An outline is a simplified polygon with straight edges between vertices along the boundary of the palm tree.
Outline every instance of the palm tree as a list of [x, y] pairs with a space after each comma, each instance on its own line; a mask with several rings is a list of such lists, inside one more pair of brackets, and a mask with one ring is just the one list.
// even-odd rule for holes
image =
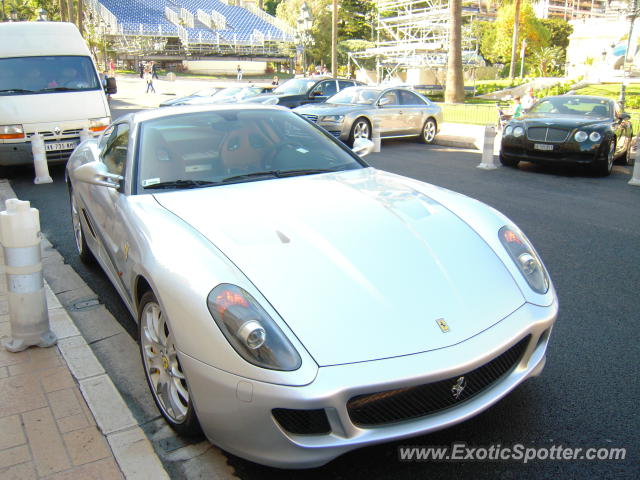
[[448, 103], [462, 103], [464, 100], [464, 87], [462, 63], [461, 40], [462, 4], [462, 0], [450, 0], [450, 30], [449, 34], [450, 38], [445, 93], [445, 101]]

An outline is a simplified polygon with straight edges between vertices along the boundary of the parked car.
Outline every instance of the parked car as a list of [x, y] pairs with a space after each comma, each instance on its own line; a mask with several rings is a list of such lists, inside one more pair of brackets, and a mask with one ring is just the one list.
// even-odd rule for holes
[[607, 176], [611, 173], [614, 160], [631, 158], [627, 154], [633, 136], [630, 115], [623, 112], [619, 103], [608, 98], [593, 96], [565, 95], [543, 98], [534, 104], [522, 118], [510, 120], [504, 129], [501, 146], [500, 160], [503, 165], [515, 167], [521, 160], [544, 164], [580, 164], [589, 165], [596, 173]]
[[294, 111], [324, 128], [334, 136], [352, 145], [357, 138], [371, 139], [374, 122], [380, 120], [380, 136], [384, 138], [407, 137], [418, 137], [425, 143], [433, 143], [442, 121], [442, 112], [440, 107], [423, 96], [406, 88], [389, 88], [358, 86], [345, 89], [328, 99], [326, 103], [305, 105], [294, 109]]
[[185, 105], [196, 104], [200, 103], [200, 100], [204, 98], [209, 98], [211, 97], [222, 89], [221, 87], [208, 87], [197, 91], [187, 96], [180, 97], [169, 99], [163, 102], [159, 105], [160, 107], [180, 105]]
[[424, 434], [459, 423], [487, 409], [528, 378], [540, 374], [559, 303], [543, 262], [523, 233], [505, 216], [477, 201], [439, 187], [371, 168], [360, 157], [373, 149], [373, 142], [360, 138], [352, 149], [286, 108], [257, 105], [219, 105], [146, 110], [120, 117], [98, 140], [84, 141], [70, 158], [67, 168], [73, 228], [80, 260], [99, 262], [138, 324], [142, 362], [155, 403], [170, 426], [186, 435], [202, 429], [211, 442], [234, 454], [271, 466], [304, 468], [321, 465], [346, 452], [363, 446]]
[[261, 103], [269, 105], [281, 105], [291, 108], [310, 103], [320, 103], [325, 101], [339, 91], [357, 85], [363, 85], [362, 82], [354, 80], [330, 78], [326, 77], [310, 77], [306, 78], [294, 78], [287, 81], [277, 87], [270, 93], [246, 100], [246, 102], [253, 103]]

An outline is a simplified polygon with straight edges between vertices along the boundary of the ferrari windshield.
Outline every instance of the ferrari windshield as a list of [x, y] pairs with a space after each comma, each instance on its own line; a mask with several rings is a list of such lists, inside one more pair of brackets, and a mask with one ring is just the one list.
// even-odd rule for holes
[[287, 81], [273, 90], [274, 95], [275, 94], [298, 95], [307, 93], [317, 82], [317, 79], [310, 79], [300, 78], [298, 79], [291, 79]]
[[56, 92], [96, 90], [101, 88], [92, 61], [89, 57], [75, 56], [41, 56], [37, 57], [0, 58], [0, 95], [15, 95], [36, 94]]
[[366, 164], [359, 161], [356, 156], [321, 130], [289, 111], [265, 109], [239, 109], [177, 114], [145, 121], [140, 126], [140, 149], [138, 155], [138, 191], [142, 192], [157, 189], [174, 189], [191, 188], [322, 173], [361, 168]]
[[608, 118], [612, 115], [610, 102], [606, 99], [583, 97], [561, 96], [545, 98], [536, 103], [528, 112], [529, 113], [559, 115], [570, 115]]
[[350, 87], [341, 91], [327, 100], [327, 103], [337, 104], [358, 105], [372, 105], [380, 95], [382, 91], [381, 89], [377, 89], [364, 87]]

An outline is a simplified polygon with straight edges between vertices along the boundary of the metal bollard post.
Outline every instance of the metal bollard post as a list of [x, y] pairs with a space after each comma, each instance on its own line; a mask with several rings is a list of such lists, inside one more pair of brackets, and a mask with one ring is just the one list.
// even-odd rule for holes
[[31, 346], [49, 347], [57, 342], [56, 336], [50, 329], [47, 305], [42, 272], [41, 253], [41, 236], [38, 210], [30, 207], [30, 202], [16, 199], [7, 199], [6, 204], [7, 210], [0, 212], [0, 242], [3, 246], [8, 295], [11, 336], [3, 341], [4, 348], [11, 352], [21, 351]]
[[380, 133], [381, 127], [381, 120], [378, 118], [374, 118], [372, 128], [372, 135], [371, 140], [373, 141], [374, 145], [373, 153], [379, 153], [381, 150], [381, 137]]
[[631, 180], [627, 183], [630, 185], [635, 186], [640, 186], [640, 145], [638, 145], [637, 148], [634, 162], [634, 166]]
[[35, 175], [34, 184], [52, 183], [53, 181], [49, 173], [45, 150], [45, 146], [43, 138], [38, 132], [31, 136], [31, 143], [34, 162]]
[[494, 143], [496, 135], [496, 130], [495, 126], [491, 125], [487, 125], [485, 128], [484, 142], [483, 146], [482, 157], [481, 163], [476, 167], [479, 168], [489, 170], [497, 169], [500, 166], [495, 162], [494, 147]]

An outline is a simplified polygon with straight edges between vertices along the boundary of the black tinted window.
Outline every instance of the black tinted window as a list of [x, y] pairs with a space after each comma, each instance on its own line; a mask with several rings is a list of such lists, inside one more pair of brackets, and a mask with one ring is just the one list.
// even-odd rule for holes
[[318, 86], [314, 88], [314, 92], [320, 92], [320, 96], [331, 96], [337, 93], [336, 83], [333, 79], [329, 81], [325, 81], [321, 82]]
[[398, 91], [400, 98], [400, 103], [403, 105], [425, 105], [425, 102], [413, 93], [405, 90]]
[[355, 86], [355, 82], [346, 80], [339, 80], [338, 82], [339, 86], [339, 90], [344, 90], [342, 89], [348, 88], [352, 86]]

